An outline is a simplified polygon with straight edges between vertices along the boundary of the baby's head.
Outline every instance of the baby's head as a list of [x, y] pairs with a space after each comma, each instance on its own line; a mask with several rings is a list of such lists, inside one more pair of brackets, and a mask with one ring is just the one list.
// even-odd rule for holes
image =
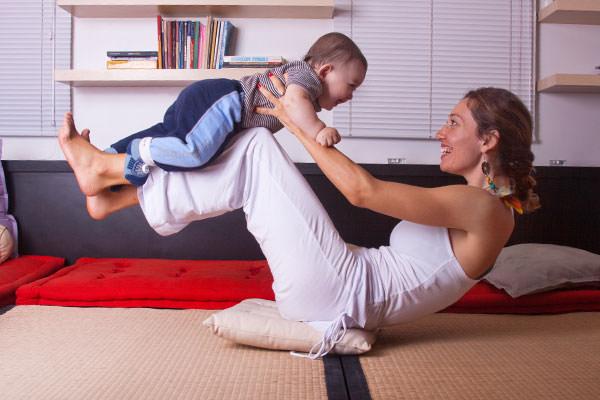
[[356, 44], [348, 37], [340, 33], [332, 32], [321, 37], [311, 46], [303, 60], [311, 65], [321, 80], [323, 87], [323, 92], [318, 100], [321, 107], [327, 110], [352, 99], [353, 91], [361, 85], [365, 77], [368, 64], [366, 58]]

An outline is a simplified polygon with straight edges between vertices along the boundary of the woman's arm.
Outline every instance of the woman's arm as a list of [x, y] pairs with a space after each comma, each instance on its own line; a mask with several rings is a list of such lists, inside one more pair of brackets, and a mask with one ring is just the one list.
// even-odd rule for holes
[[286, 107], [289, 118], [299, 129], [309, 135], [312, 139], [317, 141], [321, 146], [332, 146], [340, 141], [340, 136], [336, 129], [325, 129], [326, 125], [318, 118], [313, 104], [306, 90], [300, 86], [295, 84], [291, 84], [287, 86], [285, 95], [287, 107]]
[[[377, 179], [334, 147], [322, 147], [291, 121], [287, 112], [289, 104], [284, 96], [278, 99], [264, 88], [260, 88], [262, 92], [274, 105], [272, 109], [260, 108], [256, 112], [276, 116], [298, 138], [327, 177], [352, 204], [383, 214], [417, 223], [461, 229], [469, 231], [477, 227], [482, 215], [489, 215], [485, 207], [495, 207], [498, 201], [481, 190], [463, 185], [449, 186], [431, 189]], [[284, 87], [276, 78], [273, 82], [280, 92], [284, 93]]]
[[301, 130], [305, 132], [313, 138], [317, 136], [318, 132], [327, 126], [318, 118], [313, 105], [306, 90], [299, 85], [289, 84], [286, 90], [286, 99], [288, 106], [288, 113], [290, 120], [294, 122]]

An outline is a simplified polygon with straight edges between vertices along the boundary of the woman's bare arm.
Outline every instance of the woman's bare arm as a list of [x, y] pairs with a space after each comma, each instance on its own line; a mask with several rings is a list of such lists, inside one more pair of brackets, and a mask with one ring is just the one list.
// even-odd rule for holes
[[320, 131], [327, 126], [318, 118], [313, 105], [306, 90], [298, 85], [292, 84], [287, 87], [286, 94], [286, 100], [289, 106], [288, 111], [289, 118], [302, 130], [314, 138], [316, 137], [319, 131]]
[[300, 130], [308, 134], [312, 139], [317, 141], [321, 146], [332, 146], [340, 141], [340, 136], [336, 129], [325, 129], [326, 125], [318, 117], [315, 111], [313, 103], [310, 98], [307, 91], [299, 85], [292, 84], [287, 86], [286, 92], [287, 112], [289, 119], [295, 123]]
[[[274, 107], [269, 109], [263, 108], [257, 109], [258, 112], [275, 116], [298, 138], [327, 177], [352, 204], [383, 214], [417, 223], [455, 228], [470, 231], [481, 227], [481, 215], [489, 215], [488, 207], [497, 207], [497, 201], [492, 196], [478, 189], [462, 185], [449, 186], [431, 189], [377, 179], [334, 147], [324, 147], [319, 145], [296, 125], [290, 119], [287, 112], [288, 105], [285, 96], [278, 99], [265, 89], [261, 88], [262, 93], [273, 103]], [[282, 94], [285, 90], [280, 81], [273, 82]]]

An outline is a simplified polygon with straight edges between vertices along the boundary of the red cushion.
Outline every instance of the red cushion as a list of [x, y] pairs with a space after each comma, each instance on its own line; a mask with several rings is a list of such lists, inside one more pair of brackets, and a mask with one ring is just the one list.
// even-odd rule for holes
[[271, 286], [273, 279], [265, 260], [248, 261], [176, 260], [154, 259], [81, 258], [72, 266], [64, 268], [53, 275], [24, 286], [17, 291], [17, 304], [78, 306], [121, 307], [190, 308], [219, 309], [230, 307], [247, 298], [275, 299]]
[[24, 255], [7, 261], [0, 265], [0, 306], [15, 304], [15, 291], [22, 285], [36, 280], [49, 275], [64, 266], [64, 259], [62, 258], [47, 256]]
[[[246, 298], [275, 299], [271, 288], [273, 280], [265, 260], [253, 261], [196, 261], [153, 259], [104, 259], [82, 258], [74, 265], [62, 269], [50, 276], [20, 287], [17, 291], [17, 304], [81, 306], [129, 307], [184, 308], [220, 309], [229, 307]], [[513, 298], [503, 291], [482, 280], [456, 303], [443, 312], [475, 313], [543, 314], [582, 311], [600, 311], [600, 289], [559, 290]], [[63, 259], [56, 259], [61, 263], [49, 272], [30, 277], [26, 281], [11, 279], [13, 289], [24, 283], [46, 275], [60, 268]], [[55, 259], [48, 257], [24, 256], [20, 262], [29, 257], [35, 259]], [[0, 265], [0, 278], [3, 269], [8, 263]], [[0, 279], [0, 295], [3, 287]]]
[[478, 283], [457, 302], [443, 312], [466, 313], [497, 313], [520, 314], [547, 314], [586, 311], [600, 311], [600, 290], [595, 288], [568, 290], [558, 290], [522, 296], [514, 299], [504, 291], [493, 286], [487, 282], [483, 281]]

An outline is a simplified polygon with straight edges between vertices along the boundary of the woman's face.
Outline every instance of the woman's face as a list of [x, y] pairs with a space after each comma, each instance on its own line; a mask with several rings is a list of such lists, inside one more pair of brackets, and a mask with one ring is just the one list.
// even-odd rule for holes
[[479, 171], [483, 153], [481, 148], [482, 144], [482, 140], [478, 137], [477, 132], [478, 127], [467, 104], [467, 100], [463, 99], [457, 104], [449, 115], [446, 123], [437, 132], [436, 137], [441, 143], [441, 150], [440, 169], [445, 172], [464, 176], [470, 182], [468, 177]]

